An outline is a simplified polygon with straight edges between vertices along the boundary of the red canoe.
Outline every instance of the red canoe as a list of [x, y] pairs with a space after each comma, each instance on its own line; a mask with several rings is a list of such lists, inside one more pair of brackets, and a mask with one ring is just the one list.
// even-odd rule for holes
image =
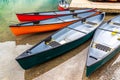
[[88, 9], [84, 9], [70, 10], [60, 11], [56, 11], [42, 12], [37, 12], [33, 13], [35, 12], [31, 13], [22, 13], [16, 14], [18, 19], [20, 20], [18, 21], [24, 22], [28, 21], [32, 21], [45, 20], [46, 19], [58, 17], [67, 15], [79, 13], [89, 11], [87, 12], [97, 10], [95, 9], [90, 9], [86, 8]]

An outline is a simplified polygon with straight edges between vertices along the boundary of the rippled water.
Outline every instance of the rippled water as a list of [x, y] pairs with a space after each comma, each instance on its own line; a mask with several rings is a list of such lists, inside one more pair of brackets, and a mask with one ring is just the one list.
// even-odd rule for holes
[[15, 13], [30, 12], [39, 12], [44, 11], [57, 10], [58, 2], [60, 0], [0, 0], [0, 41], [14, 40], [15, 38], [15, 36], [10, 32], [12, 31], [10, 31], [8, 26], [11, 24], [14, 24], [19, 22], [16, 17]]

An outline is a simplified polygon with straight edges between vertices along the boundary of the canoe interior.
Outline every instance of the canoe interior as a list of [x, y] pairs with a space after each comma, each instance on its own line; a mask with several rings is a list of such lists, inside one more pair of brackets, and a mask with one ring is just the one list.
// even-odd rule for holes
[[[120, 16], [118, 16], [109, 21], [105, 23], [97, 29], [96, 33], [95, 34], [91, 44], [89, 50], [88, 54], [87, 67], [90, 67], [95, 65], [101, 61], [105, 58], [107, 58], [107, 56], [111, 55], [116, 49], [120, 47]], [[100, 63], [102, 63], [102, 64], [106, 61], [104, 61]], [[100, 65], [99, 63], [96, 67]]]
[[67, 27], [61, 30], [49, 37], [44, 40], [35, 46], [33, 48], [29, 49], [28, 54], [33, 54], [40, 53], [47, 50], [58, 47], [60, 46], [68, 43], [83, 37], [84, 36], [93, 31], [97, 28], [99, 24], [101, 24], [104, 18], [103, 19], [104, 15], [105, 14], [100, 14], [98, 15], [97, 15], [93, 17], [87, 18], [86, 20], [82, 21], [81, 20], [71, 25], [70, 25]]
[[[24, 26], [37, 25], [50, 24], [58, 23], [62, 23], [76, 20], [87, 17], [89, 15], [91, 15], [95, 13], [96, 12], [90, 12], [86, 13], [82, 13], [71, 15], [64, 16], [50, 19], [38, 21], [31, 22], [27, 22], [18, 24], [15, 25], [17, 26]], [[12, 26], [12, 25], [11, 24], [11, 26]]]
[[[93, 10], [91, 8], [87, 8], [85, 9], [80, 9], [76, 10], [78, 9], [74, 10], [70, 10], [60, 11], [54, 11], [42, 12], [38, 12], [26, 13], [21, 13], [21, 15], [62, 15], [69, 14], [78, 13], [86, 11]], [[19, 12], [18, 14], [20, 14]]]

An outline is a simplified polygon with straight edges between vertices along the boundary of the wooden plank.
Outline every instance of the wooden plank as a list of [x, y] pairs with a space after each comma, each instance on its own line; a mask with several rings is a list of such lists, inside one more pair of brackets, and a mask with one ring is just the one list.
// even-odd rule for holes
[[87, 0], [72, 0], [72, 1], [70, 5], [71, 10], [73, 8], [96, 8], [101, 10], [102, 11], [110, 13], [120, 13], [120, 3], [116, 3], [102, 2], [94, 2]]

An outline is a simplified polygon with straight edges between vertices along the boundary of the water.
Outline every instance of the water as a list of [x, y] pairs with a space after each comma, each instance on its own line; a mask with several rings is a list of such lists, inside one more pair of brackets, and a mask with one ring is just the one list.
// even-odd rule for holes
[[15, 40], [16, 37], [12, 34], [9, 28], [9, 25], [14, 24], [19, 22], [17, 19], [16, 15], [14, 14], [16, 13], [31, 12], [39, 12], [46, 11], [57, 10], [58, 2], [60, 0], [0, 0], [0, 42], [11, 40]]

